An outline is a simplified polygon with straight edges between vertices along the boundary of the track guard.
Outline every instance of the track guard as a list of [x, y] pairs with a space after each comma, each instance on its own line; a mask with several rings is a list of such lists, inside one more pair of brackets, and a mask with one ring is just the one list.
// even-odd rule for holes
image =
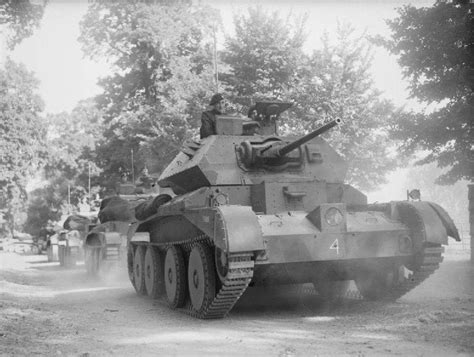
[[103, 232], [92, 232], [87, 235], [85, 242], [85, 246], [95, 247], [99, 246], [102, 248], [106, 246], [106, 240]]
[[446, 229], [448, 236], [452, 237], [453, 238], [457, 241], [461, 241], [458, 230], [453, 221], [447, 212], [439, 205], [435, 203], [431, 202], [427, 202], [435, 211], [441, 220], [443, 224]]
[[[420, 248], [423, 243], [446, 244], [448, 243], [448, 233], [452, 233], [453, 227], [456, 233], [458, 232], [451, 219], [444, 210], [440, 209], [444, 212], [445, 216], [441, 216], [439, 212], [433, 207], [431, 202], [412, 202], [405, 201], [401, 202], [395, 202], [396, 206], [396, 218], [400, 219], [403, 223], [407, 225], [412, 233], [412, 237], [416, 248]], [[448, 222], [452, 222], [452, 227], [447, 223]]]
[[213, 240], [215, 245], [226, 252], [230, 253], [259, 251], [264, 250], [264, 245], [261, 228], [256, 216], [250, 206], [227, 205], [223, 205], [212, 208], [188, 211], [183, 215], [192, 223]]
[[219, 206], [216, 211], [214, 234], [216, 245], [227, 244], [227, 247], [222, 247], [230, 253], [264, 250], [264, 246], [261, 228], [255, 214], [249, 206], [237, 206], [229, 205], [227, 206]]

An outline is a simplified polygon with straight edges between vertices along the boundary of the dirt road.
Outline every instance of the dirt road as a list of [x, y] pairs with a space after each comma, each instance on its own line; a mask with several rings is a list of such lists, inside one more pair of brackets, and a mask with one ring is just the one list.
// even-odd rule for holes
[[0, 356], [149, 356], [153, 355], [180, 356], [184, 355], [289, 356], [324, 356], [328, 355], [375, 356], [385, 355], [416, 356], [474, 356], [474, 270], [466, 257], [446, 257], [439, 270], [424, 283], [395, 303], [373, 303], [356, 300], [349, 300], [335, 304], [328, 304], [314, 296], [277, 297], [273, 291], [256, 299], [254, 292], [242, 298], [226, 319], [206, 321], [198, 320], [168, 309], [164, 301], [138, 297], [128, 281], [126, 271], [119, 269], [111, 270], [108, 275], [92, 281], [87, 277], [83, 265], [71, 270], [61, 270], [56, 263], [46, 263], [46, 256], [24, 257], [0, 251]]

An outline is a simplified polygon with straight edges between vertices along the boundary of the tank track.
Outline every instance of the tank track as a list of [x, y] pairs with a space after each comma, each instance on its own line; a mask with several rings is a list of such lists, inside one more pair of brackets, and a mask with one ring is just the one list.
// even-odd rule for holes
[[[191, 316], [202, 319], [216, 319], [223, 318], [229, 312], [245, 291], [253, 278], [254, 264], [251, 253], [232, 253], [228, 258], [229, 267], [227, 275], [224, 281], [218, 285], [218, 290], [213, 300], [205, 311], [197, 312], [193, 309], [189, 298], [184, 308], [180, 310]], [[199, 236], [191, 241], [178, 243], [184, 250], [187, 256], [198, 241], [212, 247], [213, 245], [210, 239], [205, 236]]]
[[[411, 235], [416, 253], [413, 260], [408, 264], [407, 268], [411, 273], [403, 279], [399, 279], [398, 283], [387, 289], [378, 299], [392, 301], [401, 297], [419, 285], [431, 275], [435, 271], [439, 268], [439, 264], [443, 261], [443, 257], [444, 247], [439, 244], [428, 243], [426, 235], [425, 224], [420, 214], [416, 208], [408, 203], [399, 201], [398, 206], [401, 221], [410, 229]], [[363, 298], [362, 293], [358, 292], [359, 298]], [[354, 298], [354, 291], [349, 292]]]
[[444, 246], [423, 245], [420, 257], [420, 266], [401, 282], [388, 291], [386, 295], [381, 299], [385, 300], [395, 300], [401, 297], [419, 285], [438, 269], [440, 264], [443, 260]]
[[[392, 301], [401, 297], [419, 285], [438, 269], [440, 264], [443, 260], [444, 247], [440, 246], [427, 245], [422, 248], [422, 252], [419, 256], [419, 267], [403, 280], [388, 290], [380, 300]], [[354, 300], [363, 300], [364, 298], [358, 289], [348, 289], [345, 293], [336, 296], [336, 298]], [[317, 290], [313, 287], [304, 287], [302, 291], [305, 294], [314, 295], [318, 295]]]
[[[192, 306], [189, 297], [184, 307], [176, 309], [191, 316], [202, 319], [216, 319], [223, 318], [233, 307], [248, 287], [253, 277], [254, 269], [254, 262], [251, 253], [232, 253], [228, 258], [229, 267], [228, 272], [224, 281], [217, 284], [217, 290], [216, 294], [206, 310], [199, 312], [195, 311]], [[188, 240], [174, 243], [173, 246], [180, 246], [183, 250], [187, 257], [196, 243], [203, 243], [212, 247], [213, 245], [210, 239], [206, 236], [199, 236], [190, 241]], [[153, 244], [164, 249], [172, 245], [168, 244]]]
[[435, 244], [426, 242], [426, 235], [425, 224], [420, 214], [416, 208], [409, 204], [401, 201], [399, 204], [400, 220], [409, 227], [415, 248], [417, 251], [413, 261], [408, 268], [411, 272], [409, 276], [386, 292], [383, 299], [388, 300], [396, 300], [410, 291], [420, 284], [436, 270], [439, 268], [439, 265], [443, 260], [444, 247], [439, 244]]
[[206, 310], [198, 313], [199, 312], [194, 311], [189, 301], [184, 310], [188, 315], [202, 319], [216, 319], [223, 318], [232, 308], [246, 290], [253, 276], [254, 263], [251, 259], [251, 254], [232, 254], [229, 258], [229, 270], [227, 275], [219, 290]]

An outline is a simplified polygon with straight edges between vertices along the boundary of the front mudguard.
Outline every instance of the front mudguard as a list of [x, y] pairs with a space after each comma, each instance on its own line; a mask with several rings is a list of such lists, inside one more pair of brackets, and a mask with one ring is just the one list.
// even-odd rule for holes
[[226, 252], [230, 253], [258, 251], [264, 250], [264, 243], [260, 226], [256, 215], [252, 210], [250, 206], [224, 205], [207, 209], [191, 210], [185, 212], [184, 215], [188, 220], [202, 231], [213, 240], [216, 246]]
[[458, 230], [454, 223], [454, 222], [446, 211], [439, 205], [435, 203], [431, 202], [427, 202], [436, 212], [443, 224], [446, 229], [448, 236], [454, 237], [453, 238], [457, 241], [461, 241]]
[[110, 221], [105, 223], [98, 225], [91, 230], [87, 235], [85, 241], [85, 245], [94, 246], [99, 246], [104, 247], [107, 245], [117, 245], [122, 244], [129, 236], [133, 236], [133, 234], [136, 229], [137, 225], [129, 222], [119, 221]]
[[459, 237], [457, 230], [448, 214], [439, 206], [430, 202], [421, 201], [417, 202], [409, 201], [403, 201], [399, 202], [393, 202], [394, 206], [392, 212], [392, 218], [399, 220], [409, 228], [414, 246], [418, 251], [425, 243], [441, 244], [446, 245], [448, 242], [448, 234], [458, 241]]

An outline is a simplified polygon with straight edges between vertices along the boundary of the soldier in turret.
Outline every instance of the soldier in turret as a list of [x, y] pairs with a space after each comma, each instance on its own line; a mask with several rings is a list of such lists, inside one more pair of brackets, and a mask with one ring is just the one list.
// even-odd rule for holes
[[258, 118], [258, 114], [257, 109], [255, 104], [253, 105], [251, 105], [248, 111], [247, 116], [252, 120], [256, 121]]
[[136, 188], [135, 193], [139, 194], [141, 193], [145, 193], [145, 191], [151, 189], [155, 184], [156, 179], [150, 176], [147, 168], [146, 165], [143, 169], [141, 174], [137, 180], [135, 184], [136, 184]]
[[201, 139], [205, 138], [211, 135], [216, 135], [216, 115], [219, 115], [223, 113], [225, 106], [225, 100], [223, 96], [219, 93], [213, 95], [211, 99], [210, 104], [211, 109], [202, 113], [201, 119], [201, 123], [200, 134]]

